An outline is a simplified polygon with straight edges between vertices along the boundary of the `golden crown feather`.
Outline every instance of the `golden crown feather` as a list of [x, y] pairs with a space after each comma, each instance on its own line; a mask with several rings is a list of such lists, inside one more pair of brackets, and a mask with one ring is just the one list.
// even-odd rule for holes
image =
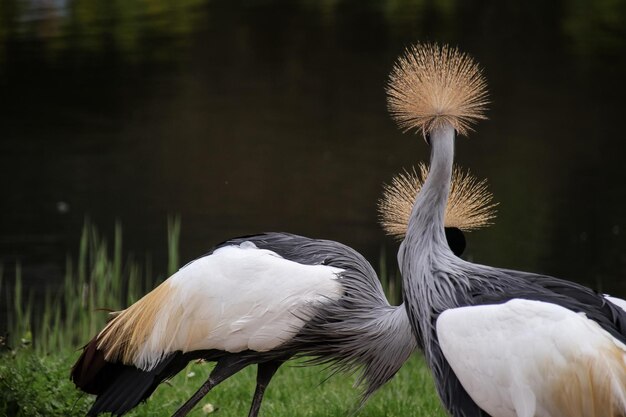
[[[453, 171], [450, 193], [445, 213], [444, 221], [445, 227], [456, 227], [464, 231], [470, 231], [489, 226], [496, 215], [495, 207], [499, 204], [494, 202], [492, 193], [488, 191], [486, 179], [480, 180], [471, 174], [469, 170], [465, 171], [456, 165]], [[383, 195], [379, 201], [378, 207], [380, 223], [386, 233], [399, 239], [403, 239], [407, 229], [409, 220], [416, 197], [423, 185], [428, 174], [428, 167], [421, 162], [416, 170], [407, 171], [394, 177], [390, 184], [384, 186]]]
[[404, 131], [414, 130], [419, 131], [425, 136], [434, 129], [450, 123], [460, 135], [467, 135], [477, 120], [486, 119], [484, 113], [489, 102], [487, 96], [486, 81], [480, 68], [470, 56], [446, 45], [440, 46], [436, 44], [419, 43], [406, 50], [403, 56], [399, 58], [392, 70], [387, 87], [388, 101], [388, 108], [392, 116]]

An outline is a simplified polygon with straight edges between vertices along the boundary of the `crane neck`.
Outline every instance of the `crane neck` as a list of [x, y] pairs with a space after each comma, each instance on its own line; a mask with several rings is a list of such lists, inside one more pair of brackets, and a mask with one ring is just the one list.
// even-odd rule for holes
[[[412, 330], [419, 347], [423, 349], [428, 346], [432, 324], [428, 311], [431, 307], [434, 285], [433, 274], [446, 264], [446, 260], [456, 260], [446, 241], [444, 227], [444, 216], [450, 189], [454, 154], [454, 141], [455, 131], [450, 124], [431, 131], [430, 141], [431, 145], [431, 163], [426, 181], [417, 196], [410, 216], [406, 235], [398, 253], [398, 260], [403, 278], [403, 293], [404, 303]], [[425, 349], [426, 357], [430, 356], [429, 350]]]
[[454, 156], [454, 144], [455, 132], [452, 126], [446, 125], [431, 132], [430, 140], [431, 146], [431, 161], [427, 178], [415, 201], [409, 221], [406, 235], [403, 245], [412, 252], [416, 251], [428, 253], [437, 250], [448, 250], [448, 245], [446, 241], [444, 227], [444, 219], [447, 202], [449, 196]]

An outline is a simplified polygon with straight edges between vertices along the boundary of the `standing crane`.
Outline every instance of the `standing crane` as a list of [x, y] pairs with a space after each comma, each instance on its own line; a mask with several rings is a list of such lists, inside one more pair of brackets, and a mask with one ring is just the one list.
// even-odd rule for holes
[[[313, 239], [286, 233], [266, 233], [229, 240], [219, 245], [210, 253], [188, 264], [130, 307], [114, 314], [112, 319], [86, 346], [71, 372], [71, 378], [80, 389], [98, 397], [87, 415], [93, 416], [103, 412], [122, 415], [150, 396], [160, 383], [182, 370], [190, 360], [199, 359], [217, 362], [208, 379], [173, 416], [184, 416], [215, 386], [248, 365], [257, 364], [257, 381], [249, 416], [257, 417], [266, 387], [281, 364], [295, 355], [314, 357], [312, 362], [333, 364], [338, 370], [362, 370], [356, 384], [363, 385], [363, 402], [398, 371], [416, 347], [404, 306], [391, 306], [385, 297], [378, 278], [372, 267], [358, 252], [337, 242]], [[459, 229], [472, 229], [486, 225], [493, 216], [490, 194], [476, 185], [481, 183], [460, 171], [454, 182], [461, 191], [450, 199], [450, 243], [454, 251], [460, 254], [466, 245]], [[385, 191], [386, 201], [400, 201], [398, 195], [419, 189], [420, 176], [400, 176]], [[403, 220], [381, 204], [382, 219], [387, 228]], [[478, 200], [470, 198], [480, 192], [482, 197]]]
[[453, 255], [445, 242], [443, 215], [449, 195], [456, 133], [466, 134], [473, 122], [482, 118], [487, 101], [485, 82], [480, 70], [471, 58], [455, 49], [429, 44], [419, 44], [407, 50], [393, 69], [388, 88], [390, 112], [405, 130], [414, 129], [422, 133], [431, 147], [430, 172], [413, 205], [406, 235], [399, 250], [398, 258], [404, 282], [403, 295], [411, 327], [433, 375], [438, 393], [446, 409], [454, 417], [486, 416], [499, 417], [604, 417], [626, 415], [626, 313], [602, 295], [576, 283], [544, 275], [497, 268], [467, 262]]

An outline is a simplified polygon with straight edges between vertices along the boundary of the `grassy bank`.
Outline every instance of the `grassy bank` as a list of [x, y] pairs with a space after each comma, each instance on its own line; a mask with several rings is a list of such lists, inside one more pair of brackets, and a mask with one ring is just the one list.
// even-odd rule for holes
[[[22, 349], [9, 357], [4, 355], [0, 367], [0, 415], [21, 417], [32, 416], [84, 416], [93, 400], [91, 396], [81, 394], [68, 379], [68, 371], [78, 354], [67, 354], [39, 356], [29, 349]], [[303, 367], [292, 361], [280, 369], [268, 389], [261, 412], [261, 416], [290, 417], [310, 416], [323, 417], [348, 416], [358, 401], [358, 393], [352, 386], [354, 376], [336, 375], [329, 378], [330, 372], [321, 367]], [[362, 417], [400, 416], [407, 417], [442, 417], [446, 415], [440, 408], [433, 389], [431, 379], [420, 357], [416, 355], [398, 374], [392, 381], [381, 389], [357, 414]], [[186, 369], [169, 382], [161, 385], [148, 401], [129, 413], [130, 417], [170, 416], [206, 379], [213, 364], [203, 363], [191, 363]], [[224, 417], [246, 416], [254, 390], [255, 368], [250, 367], [224, 382], [208, 395], [190, 415], [195, 416], [207, 415], [201, 408], [210, 402], [215, 411], [209, 415]]]
[[[77, 350], [93, 336], [105, 323], [108, 314], [100, 308], [120, 309], [134, 302], [158, 283], [149, 261], [141, 263], [129, 257], [123, 258], [122, 227], [117, 224], [111, 243], [96, 228], [87, 223], [84, 228], [76, 261], [67, 260], [65, 281], [61, 289], [47, 289], [40, 314], [35, 314], [33, 294], [24, 294], [19, 267], [12, 287], [0, 281], [0, 299], [7, 300], [11, 309], [8, 325], [9, 337], [0, 343], [0, 416], [84, 416], [94, 398], [79, 392], [69, 380], [69, 370], [79, 354]], [[355, 376], [333, 375], [322, 367], [304, 367], [301, 362], [290, 362], [279, 370], [266, 394], [261, 416], [345, 416], [355, 409], [359, 393], [352, 386]], [[373, 397], [358, 415], [364, 417], [397, 416], [435, 417], [445, 415], [440, 409], [430, 378], [420, 358], [415, 356], [400, 372], [396, 378]], [[192, 363], [170, 382], [162, 384], [146, 403], [132, 412], [128, 416], [170, 416], [206, 379], [213, 364]], [[191, 415], [204, 415], [201, 406], [211, 402], [216, 416], [239, 416], [247, 414], [254, 388], [256, 370], [252, 367], [236, 375], [216, 388]], [[168, 275], [178, 268], [178, 244], [180, 236], [180, 220], [172, 218], [168, 222]], [[391, 285], [385, 266], [385, 255], [381, 253], [380, 276], [389, 293], [398, 293]]]

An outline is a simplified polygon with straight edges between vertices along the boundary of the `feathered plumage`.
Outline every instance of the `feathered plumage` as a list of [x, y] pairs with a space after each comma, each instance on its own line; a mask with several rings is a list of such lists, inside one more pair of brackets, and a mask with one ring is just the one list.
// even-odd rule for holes
[[391, 73], [387, 88], [388, 98], [388, 106], [390, 113], [404, 131], [414, 130], [423, 132], [424, 137], [436, 128], [449, 124], [461, 134], [466, 135], [471, 130], [471, 125], [480, 119], [485, 119], [484, 112], [488, 103], [486, 82], [479, 67], [472, 58], [455, 48], [426, 43], [413, 46], [407, 49], [404, 55], [398, 60]]
[[[493, 194], [487, 190], [487, 179], [479, 180], [468, 171], [463, 171], [460, 167], [456, 166], [453, 172], [450, 194], [446, 208], [444, 223], [446, 227], [455, 227], [465, 232], [482, 228], [490, 225], [496, 214], [495, 207], [499, 204], [493, 202]], [[389, 184], [384, 186], [383, 195], [379, 201], [378, 207], [380, 224], [387, 234], [395, 237], [400, 240], [404, 238], [415, 199], [428, 174], [428, 168], [425, 164], [419, 163], [417, 171], [413, 169], [395, 176]]]
[[[439, 124], [430, 131], [431, 163], [429, 174], [415, 201], [398, 257], [404, 282], [403, 293], [410, 323], [433, 375], [439, 395], [449, 414], [454, 417], [521, 417], [626, 416], [626, 313], [603, 296], [581, 285], [552, 277], [491, 267], [467, 262], [453, 255], [446, 243], [444, 231], [444, 215], [451, 186], [454, 158], [455, 120], [441, 119]], [[446, 88], [459, 90], [448, 95], [472, 97], [471, 81], [468, 85], [448, 84]], [[421, 60], [437, 62], [444, 48], [433, 47]], [[438, 68], [445, 74], [429, 73], [420, 75], [426, 79], [439, 79], [456, 70]], [[466, 64], [457, 61], [461, 71]]]
[[109, 323], [86, 347], [72, 370], [71, 379], [84, 391], [99, 395], [88, 415], [104, 412], [122, 415], [148, 397], [161, 382], [179, 372], [189, 360], [197, 358], [220, 362], [225, 361], [232, 367], [273, 362], [280, 364], [294, 355], [311, 356], [314, 362], [328, 363], [343, 371], [360, 371], [358, 382], [363, 388], [363, 401], [393, 376], [414, 350], [416, 345], [403, 307], [389, 306], [379, 280], [370, 264], [354, 250], [336, 242], [312, 239], [284, 233], [270, 233], [228, 240], [211, 253], [189, 264], [130, 307], [116, 315]]
[[165, 281], [125, 310], [115, 313], [111, 319], [97, 337], [97, 349], [105, 353], [105, 359], [110, 362], [120, 362], [127, 365], [133, 364], [140, 346], [148, 339], [156, 324], [158, 313], [171, 295], [170, 281]]

